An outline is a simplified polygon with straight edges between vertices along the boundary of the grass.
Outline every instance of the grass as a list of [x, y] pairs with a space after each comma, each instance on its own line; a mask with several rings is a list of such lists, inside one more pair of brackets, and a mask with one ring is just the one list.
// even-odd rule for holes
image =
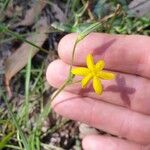
[[32, 50], [31, 48], [30, 53], [28, 60], [28, 63], [26, 69], [26, 74], [25, 89], [25, 121], [27, 122], [29, 119], [29, 104], [30, 92], [29, 94], [30, 84], [31, 70], [31, 58], [32, 60], [31, 56]]
[[[51, 149], [64, 149], [57, 145], [53, 145], [48, 143], [44, 143], [43, 139], [49, 135], [51, 135], [57, 131], [59, 131], [64, 125], [69, 124], [70, 120], [60, 120], [59, 119], [60, 123], [57, 122], [57, 118], [55, 118], [55, 124], [47, 128], [45, 133], [42, 128], [43, 124], [48, 118], [48, 116], [52, 117], [53, 113], [52, 113], [49, 100], [51, 96], [47, 96], [47, 103], [45, 106], [45, 98], [44, 93], [49, 92], [46, 88], [45, 83], [45, 70], [46, 68], [45, 59], [47, 59], [48, 54], [48, 50], [42, 47], [38, 47], [36, 44], [25, 39], [27, 33], [20, 33], [15, 32], [8, 28], [5, 19], [4, 21], [5, 16], [2, 16], [0, 26], [0, 44], [6, 44], [9, 42], [13, 42], [13, 39], [28, 43], [33, 47], [39, 48], [44, 55], [41, 55], [45, 58], [40, 62], [37, 65], [33, 58], [33, 60], [29, 57], [27, 66], [17, 74], [13, 80], [17, 80], [18, 85], [23, 78], [23, 84], [21, 83], [20, 87], [23, 88], [23, 93], [19, 93], [14, 96], [18, 97], [19, 94], [21, 94], [23, 99], [17, 107], [14, 103], [14, 99], [8, 99], [7, 94], [5, 87], [1, 87], [0, 92], [1, 99], [4, 101], [5, 107], [1, 108], [0, 106], [0, 116], [3, 116], [0, 118], [1, 128], [0, 135], [1, 139], [0, 144], [0, 149], [4, 148], [10, 150], [10, 149], [27, 150], [38, 150], [42, 149], [46, 150]], [[150, 35], [150, 23], [149, 19], [144, 17], [140, 18], [131, 17], [131, 16], [127, 14], [125, 2], [119, 0], [120, 4], [124, 3], [123, 7], [117, 8], [118, 0], [109, 1], [111, 0], [105, 0], [103, 4], [111, 4], [112, 9], [110, 13], [106, 14], [103, 12], [99, 12], [99, 9], [103, 6], [96, 0], [93, 7], [93, 10], [89, 9], [89, 1], [81, 0], [65, 0], [61, 2], [64, 3], [67, 10], [66, 13], [67, 19], [66, 23], [55, 22], [52, 26], [56, 27], [58, 33], [67, 32], [82, 32], [81, 40], [85, 36], [91, 32], [96, 28], [97, 32], [113, 33], [122, 34], [135, 34]], [[9, 4], [12, 0], [7, 0], [0, 3], [0, 7], [1, 11], [7, 11]], [[53, 1], [47, 1], [48, 6], [52, 7]], [[5, 128], [9, 121], [10, 127], [9, 129]], [[79, 149], [81, 149], [79, 141], [77, 140], [77, 144]], [[10, 18], [10, 22], [14, 22]], [[106, 11], [104, 6], [103, 11]], [[16, 87], [13, 84], [12, 87]], [[30, 33], [31, 35], [34, 31]], [[12, 89], [13, 92], [16, 91]]]
[[0, 23], [0, 31], [3, 33], [5, 33], [16, 38], [17, 39], [27, 43], [36, 48], [37, 48], [46, 53], [48, 53], [47, 50], [46, 50], [43, 48], [38, 46], [32, 42], [26, 39], [21, 35], [8, 29], [9, 28], [4, 25], [5, 24]]
[[[12, 109], [9, 104], [8, 101], [9, 100], [5, 97], [3, 97], [8, 110], [8, 111], [10, 118], [9, 118], [16, 128], [18, 132], [18, 138], [21, 137], [21, 140], [24, 146], [24, 149], [29, 150], [29, 146], [28, 143], [27, 138], [23, 132], [19, 124], [18, 125], [18, 121], [15, 115], [12, 111]], [[18, 143], [20, 141], [19, 139]]]

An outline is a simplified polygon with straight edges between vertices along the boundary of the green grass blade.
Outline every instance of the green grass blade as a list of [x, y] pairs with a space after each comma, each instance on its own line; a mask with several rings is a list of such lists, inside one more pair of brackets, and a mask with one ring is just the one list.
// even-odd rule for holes
[[10, 148], [16, 150], [22, 150], [20, 147], [12, 145], [7, 144], [5, 147]]
[[48, 51], [43, 48], [42, 48], [38, 46], [32, 42], [25, 39], [24, 37], [17, 33], [12, 31], [9, 29], [7, 29], [9, 28], [0, 22], [0, 32], [3, 32], [15, 37], [20, 40], [27, 43], [36, 48], [37, 48], [46, 53], [48, 53]]
[[4, 148], [6, 144], [10, 141], [11, 137], [14, 135], [14, 131], [11, 132], [5, 136], [4, 136], [0, 142], [0, 150]]
[[25, 120], [28, 121], [29, 109], [29, 93], [30, 85], [28, 84], [30, 84], [31, 70], [31, 59], [32, 61], [31, 54], [32, 50], [31, 49], [30, 54], [28, 59], [28, 63], [26, 69], [26, 74], [25, 89]]
[[100, 29], [101, 25], [101, 23], [97, 22], [90, 25], [90, 26], [86, 28], [80, 33], [79, 34], [77, 41], [81, 41], [83, 39], [89, 34], [92, 32], [97, 30]]
[[7, 8], [9, 4], [9, 2], [12, 0], [5, 0], [4, 4], [1, 11], [5, 11]]
[[5, 103], [7, 107], [8, 111], [9, 114], [11, 119], [12, 119], [14, 125], [19, 132], [19, 134], [22, 140], [22, 142], [24, 146], [25, 150], [30, 150], [26, 136], [24, 134], [21, 129], [15, 116], [12, 111], [12, 109], [8, 103], [8, 101], [6, 97], [4, 96], [3, 96]]
[[32, 92], [36, 87], [37, 84], [43, 73], [44, 65], [44, 63], [43, 63], [38, 75], [31, 89]]

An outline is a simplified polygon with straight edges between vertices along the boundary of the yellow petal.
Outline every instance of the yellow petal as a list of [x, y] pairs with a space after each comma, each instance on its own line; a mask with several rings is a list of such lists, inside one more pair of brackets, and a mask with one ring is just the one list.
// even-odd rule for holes
[[82, 76], [87, 76], [90, 72], [91, 71], [87, 68], [83, 67], [77, 67], [79, 68], [75, 68], [71, 70], [72, 74]]
[[87, 66], [91, 71], [94, 67], [94, 62], [93, 58], [91, 54], [89, 54], [86, 59]]
[[110, 72], [104, 71], [100, 71], [97, 75], [98, 77], [106, 80], [111, 80], [115, 78], [117, 76], [115, 74]]
[[97, 62], [96, 65], [96, 69], [101, 70], [104, 68], [105, 64], [106, 63], [102, 60], [101, 60]]
[[87, 76], [82, 79], [82, 88], [85, 88], [90, 80], [92, 79], [92, 74], [88, 74]]
[[100, 79], [98, 77], [94, 77], [93, 80], [93, 87], [95, 91], [95, 93], [99, 94], [99, 96], [102, 92], [102, 85]]

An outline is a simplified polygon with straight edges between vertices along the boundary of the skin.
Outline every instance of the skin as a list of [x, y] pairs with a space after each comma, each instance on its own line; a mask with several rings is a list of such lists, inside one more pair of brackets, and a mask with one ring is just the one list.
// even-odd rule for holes
[[[93, 90], [91, 84], [86, 89], [82, 90], [79, 82], [68, 87], [56, 97], [52, 103], [53, 110], [65, 117], [85, 123], [91, 126], [117, 136], [117, 137], [94, 135], [90, 135], [84, 138], [82, 142], [83, 148], [86, 150], [95, 150], [99, 149], [112, 150], [150, 150], [150, 66], [150, 38], [146, 36], [132, 35], [129, 36], [125, 35], [112, 35], [97, 33], [92, 33], [79, 43], [76, 49], [74, 66], [84, 66], [86, 56], [90, 53], [93, 55], [95, 62], [101, 59], [105, 61], [106, 65], [105, 70], [110, 70], [116, 73], [117, 77], [115, 80], [107, 81], [102, 81], [104, 91], [102, 95], [96, 95]], [[77, 35], [75, 34], [69, 34], [60, 41], [58, 48], [60, 59], [56, 60], [49, 65], [46, 75], [49, 84], [57, 88], [63, 83], [67, 76], [69, 69], [69, 65], [71, 62], [71, 56], [74, 43]], [[75, 80], [79, 80], [78, 76]]]

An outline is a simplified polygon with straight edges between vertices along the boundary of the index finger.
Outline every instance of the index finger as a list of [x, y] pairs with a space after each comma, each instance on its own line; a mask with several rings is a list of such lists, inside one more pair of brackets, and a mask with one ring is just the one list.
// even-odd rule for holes
[[[135, 74], [145, 77], [150, 78], [150, 67], [150, 37], [146, 36], [134, 35], [111, 35], [100, 33], [92, 33], [89, 35], [78, 44], [76, 48], [75, 55], [74, 65], [85, 65], [85, 60], [86, 56], [90, 53], [92, 54], [96, 61], [102, 59], [106, 62], [106, 68], [109, 70], [119, 71], [121, 72]], [[70, 34], [66, 36], [60, 41], [58, 48], [58, 51], [59, 55], [63, 61], [69, 64], [71, 63], [71, 57], [73, 48], [77, 35], [78, 34]]]

